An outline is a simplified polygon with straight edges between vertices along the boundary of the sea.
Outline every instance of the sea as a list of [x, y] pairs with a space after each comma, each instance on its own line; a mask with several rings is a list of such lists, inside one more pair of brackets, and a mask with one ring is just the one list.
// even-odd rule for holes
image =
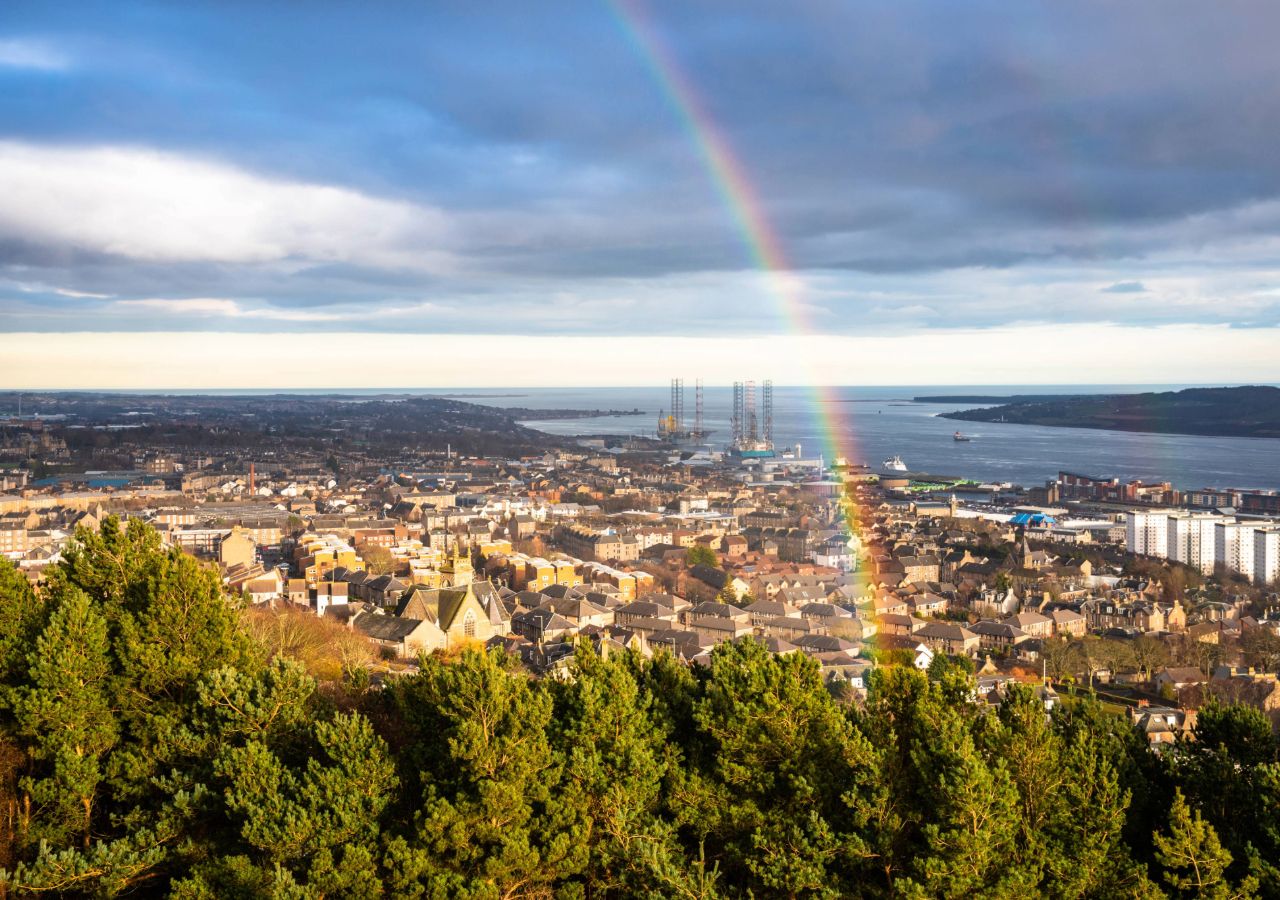
[[[779, 448], [799, 446], [807, 458], [831, 452], [824, 435], [829, 423], [839, 423], [836, 438], [848, 461], [879, 467], [890, 457], [899, 456], [911, 471], [966, 478], [985, 483], [1042, 484], [1064, 471], [1098, 477], [1172, 482], [1179, 489], [1218, 487], [1280, 489], [1280, 439], [1215, 437], [956, 421], [939, 417], [941, 413], [984, 405], [968, 402], [914, 402], [916, 396], [1131, 393], [1180, 389], [1194, 385], [1108, 385], [948, 386], [844, 387], [825, 389], [822, 401], [812, 388], [785, 386], [774, 387], [774, 443]], [[643, 410], [639, 415], [564, 419], [531, 419], [524, 424], [555, 435], [654, 435], [660, 413], [670, 406], [670, 386], [625, 388], [514, 388], [458, 389], [434, 392], [475, 403], [536, 409]], [[722, 447], [731, 437], [732, 387], [708, 385], [704, 390], [704, 420], [711, 446]], [[685, 384], [685, 422], [692, 424], [695, 400], [693, 384]], [[956, 429], [972, 439], [966, 443], [953, 440]]]

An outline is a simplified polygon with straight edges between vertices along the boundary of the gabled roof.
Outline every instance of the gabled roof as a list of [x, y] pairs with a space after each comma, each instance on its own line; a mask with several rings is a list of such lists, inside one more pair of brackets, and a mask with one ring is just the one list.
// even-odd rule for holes
[[958, 625], [944, 622], [928, 621], [916, 633], [919, 638], [953, 641], [964, 641], [973, 639], [977, 636], [968, 629]]
[[352, 624], [354, 628], [374, 640], [402, 643], [425, 623], [421, 620], [369, 613], [357, 616]]
[[699, 616], [707, 616], [730, 619], [742, 616], [745, 611], [737, 607], [715, 601], [708, 601], [698, 604], [690, 610], [691, 614]]

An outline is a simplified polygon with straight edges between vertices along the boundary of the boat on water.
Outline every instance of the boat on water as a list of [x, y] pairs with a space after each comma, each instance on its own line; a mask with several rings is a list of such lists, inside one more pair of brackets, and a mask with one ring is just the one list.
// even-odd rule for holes
[[957, 442], [967, 442], [972, 441], [970, 437], [963, 434], [959, 431], [956, 431], [953, 436], [953, 440]]
[[886, 470], [904, 472], [909, 470], [899, 455], [895, 455], [884, 460], [881, 466]]

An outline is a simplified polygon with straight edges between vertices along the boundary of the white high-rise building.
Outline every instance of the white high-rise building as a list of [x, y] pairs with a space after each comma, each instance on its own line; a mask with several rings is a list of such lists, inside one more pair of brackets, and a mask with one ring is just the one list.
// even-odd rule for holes
[[1215, 563], [1215, 527], [1217, 523], [1232, 521], [1220, 515], [1185, 512], [1169, 514], [1167, 521], [1167, 558], [1194, 567], [1204, 574], [1212, 574]]
[[1280, 581], [1280, 528], [1259, 528], [1254, 531], [1253, 558], [1253, 578], [1256, 583], [1262, 585], [1270, 585]]
[[1255, 525], [1237, 522], [1220, 522], [1215, 525], [1215, 563], [1225, 566], [1228, 570], [1254, 577], [1254, 539]]
[[1168, 530], [1169, 510], [1152, 512], [1126, 512], [1126, 547], [1129, 552], [1137, 554], [1165, 558], [1168, 553]]

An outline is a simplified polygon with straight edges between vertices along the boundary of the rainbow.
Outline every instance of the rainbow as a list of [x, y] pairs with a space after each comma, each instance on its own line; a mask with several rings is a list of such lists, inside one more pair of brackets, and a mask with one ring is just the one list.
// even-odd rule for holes
[[[606, 0], [621, 29], [651, 73], [660, 90], [689, 137], [755, 265], [767, 278], [785, 326], [800, 336], [819, 333], [810, 320], [804, 297], [804, 284], [789, 262], [780, 236], [771, 224], [760, 197], [729, 141], [708, 110], [676, 58], [650, 20], [640, 0]], [[842, 403], [830, 386], [820, 384], [821, 378], [811, 376], [809, 386], [813, 393], [813, 409], [829, 459], [841, 457], [856, 461], [852, 424], [841, 414], [852, 404]], [[850, 510], [850, 525], [854, 525], [855, 508]]]

